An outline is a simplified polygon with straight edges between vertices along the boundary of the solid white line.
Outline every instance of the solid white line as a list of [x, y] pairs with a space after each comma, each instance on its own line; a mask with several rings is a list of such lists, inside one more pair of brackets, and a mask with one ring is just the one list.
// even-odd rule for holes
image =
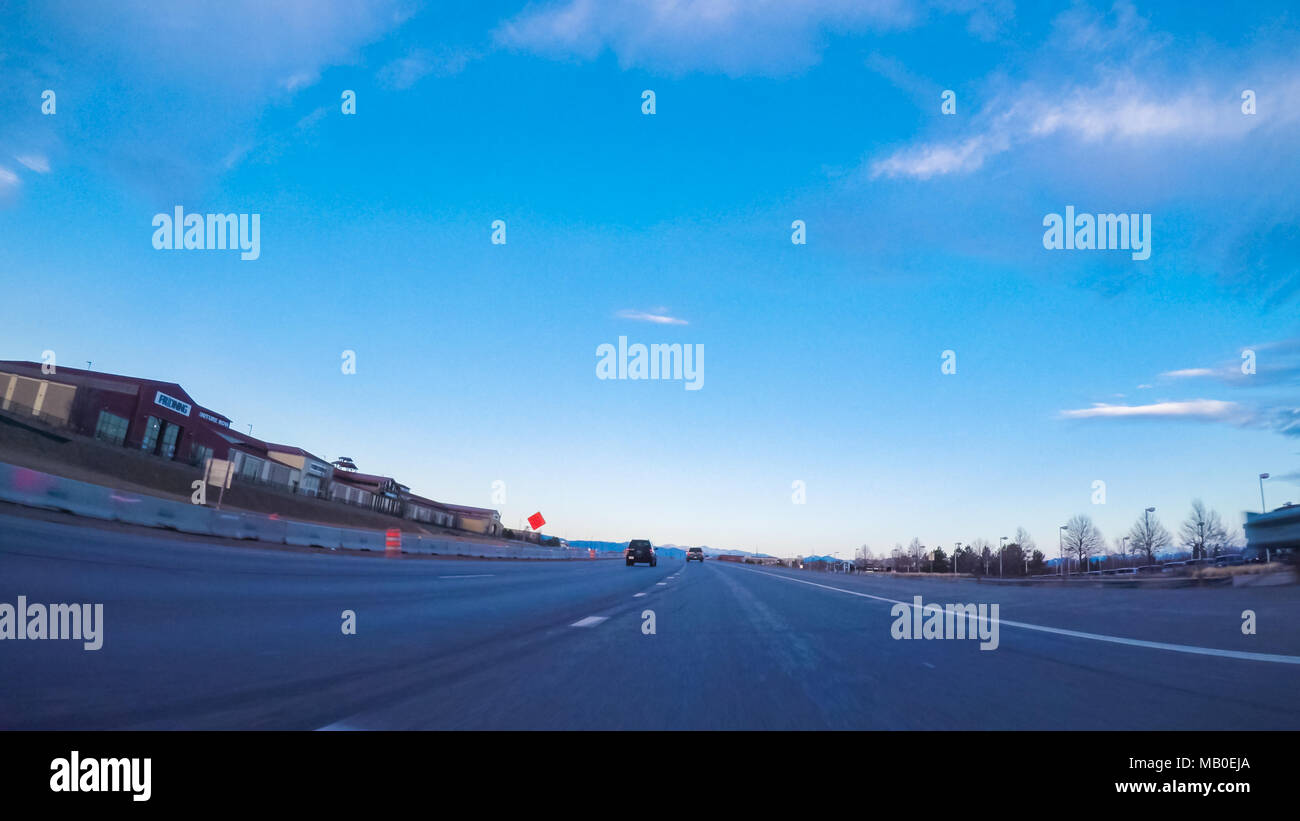
[[[976, 619], [1027, 630], [1123, 645], [1191, 654], [1246, 660], [1288, 664], [1300, 664], [1300, 656], [1248, 652], [1150, 641], [1078, 631], [999, 619], [987, 619], [976, 615]], [[748, 568], [737, 568], [784, 580], [809, 585], [864, 598], [914, 608], [913, 603], [868, 594]]]
[[319, 728], [315, 731], [361, 731], [361, 728], [351, 726], [340, 721]]
[[480, 578], [487, 577], [492, 577], [496, 574], [462, 574], [458, 575], [441, 575], [437, 578], [444, 579]]
[[636, 594], [634, 594], [634, 597], [642, 597], [646, 595], [648, 595], [644, 592], [640, 592]]
[[608, 619], [608, 617], [600, 616], [590, 616], [577, 621], [570, 626], [575, 627], [592, 627], [597, 625]]
[[667, 582], [659, 582], [658, 581], [657, 586], [666, 586], [667, 584]]

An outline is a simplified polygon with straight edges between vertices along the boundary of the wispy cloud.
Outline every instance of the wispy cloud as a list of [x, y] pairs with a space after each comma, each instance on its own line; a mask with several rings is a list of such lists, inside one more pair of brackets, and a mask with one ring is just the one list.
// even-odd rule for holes
[[1212, 421], [1247, 421], [1250, 414], [1237, 403], [1223, 400], [1198, 399], [1187, 401], [1170, 401], [1141, 405], [1122, 405], [1097, 403], [1088, 408], [1061, 411], [1061, 417], [1076, 419], [1096, 418], [1193, 419]]
[[21, 155], [14, 158], [22, 165], [35, 172], [43, 174], [50, 172], [50, 166], [48, 160], [45, 156], [39, 155]]
[[618, 311], [616, 315], [620, 318], [632, 320], [671, 325], [687, 325], [688, 321], [665, 314], [667, 309], [659, 308], [656, 313], [627, 309]]
[[980, 124], [977, 134], [960, 140], [926, 141], [899, 149], [870, 163], [871, 177], [910, 177], [923, 180], [937, 175], [970, 173], [982, 167], [991, 157], [1019, 147], [1057, 137], [1084, 143], [1130, 143], [1157, 139], [1204, 144], [1236, 140], [1261, 127], [1287, 127], [1300, 120], [1300, 108], [1286, 101], [1300, 91], [1300, 73], [1293, 69], [1272, 87], [1279, 99], [1271, 117], [1246, 116], [1239, 113], [1239, 88], [1198, 79], [1190, 89], [1188, 77], [1171, 78], [1165, 83], [1157, 83], [1127, 71], [1086, 86], [1047, 89], [1028, 83], [997, 97], [973, 119]]
[[626, 0], [616, 3], [593, 0], [564, 0], [526, 9], [503, 24], [495, 34], [500, 44], [550, 56], [592, 59], [611, 50], [623, 67], [644, 67], [677, 71], [717, 71], [734, 76], [751, 73], [773, 75], [799, 71], [817, 63], [829, 34], [905, 28], [920, 22], [930, 10], [968, 15], [973, 32], [988, 33], [1009, 9], [969, 2], [922, 3], [911, 0], [805, 0], [796, 4], [777, 0], [675, 0]]
[[400, 58], [390, 61], [377, 74], [380, 83], [386, 87], [399, 90], [410, 88], [427, 76], [440, 77], [449, 77], [461, 73], [470, 63], [482, 55], [472, 50], [444, 48], [435, 50], [431, 49], [418, 49]]
[[19, 177], [7, 168], [0, 166], [0, 188], [10, 188], [18, 186], [20, 182]]
[[[990, 77], [980, 95], [989, 101], [971, 115], [972, 132], [959, 139], [917, 140], [869, 162], [871, 177], [928, 179], [940, 175], [974, 173], [994, 156], [1054, 138], [1117, 147], [1160, 141], [1192, 145], [1232, 144], [1260, 128], [1284, 134], [1300, 120], [1300, 67], [1294, 59], [1223, 57], [1193, 62], [1184, 52], [1169, 48], [1173, 37], [1153, 31], [1131, 3], [1120, 1], [1105, 15], [1081, 3], [1055, 17], [1053, 32], [1035, 58], [1043, 64], [1028, 80], [1010, 84], [1001, 74]], [[1244, 116], [1240, 110], [1242, 87], [1239, 77], [1268, 78], [1258, 89], [1261, 99], [1259, 116]]]
[[1210, 376], [1215, 375], [1216, 370], [1208, 368], [1189, 368], [1183, 369], [1167, 371], [1160, 374], [1161, 377], [1173, 379], [1184, 379]]

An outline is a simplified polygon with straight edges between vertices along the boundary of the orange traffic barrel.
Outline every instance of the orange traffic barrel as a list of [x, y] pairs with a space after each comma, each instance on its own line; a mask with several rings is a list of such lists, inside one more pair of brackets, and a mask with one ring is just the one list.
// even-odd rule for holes
[[386, 554], [390, 556], [400, 554], [401, 552], [401, 531], [397, 528], [391, 528], [386, 531]]

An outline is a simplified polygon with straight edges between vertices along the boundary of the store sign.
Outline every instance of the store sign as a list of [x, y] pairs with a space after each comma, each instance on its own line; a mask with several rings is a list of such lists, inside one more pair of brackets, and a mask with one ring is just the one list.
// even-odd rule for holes
[[156, 395], [154, 403], [187, 417], [191, 414], [191, 405], [159, 391]]
[[204, 411], [200, 410], [199, 417], [205, 420], [227, 428], [230, 426], [230, 422], [216, 417]]

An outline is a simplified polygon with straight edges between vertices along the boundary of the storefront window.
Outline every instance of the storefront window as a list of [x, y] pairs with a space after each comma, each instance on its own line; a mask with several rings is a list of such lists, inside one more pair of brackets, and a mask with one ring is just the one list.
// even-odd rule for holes
[[127, 419], [102, 410], [99, 415], [95, 433], [95, 438], [117, 445], [123, 445], [128, 425]]
[[146, 425], [141, 444], [141, 449], [147, 452], [154, 452], [156, 448], [161, 424], [161, 420], [156, 417], [149, 416], [146, 421]]
[[194, 443], [191, 447], [191, 464], [198, 465], [205, 465], [209, 459], [213, 457], [213, 449], [209, 447], [204, 446]]
[[160, 455], [167, 459], [172, 459], [175, 454], [176, 446], [181, 430], [179, 426], [167, 422], [163, 434]]

